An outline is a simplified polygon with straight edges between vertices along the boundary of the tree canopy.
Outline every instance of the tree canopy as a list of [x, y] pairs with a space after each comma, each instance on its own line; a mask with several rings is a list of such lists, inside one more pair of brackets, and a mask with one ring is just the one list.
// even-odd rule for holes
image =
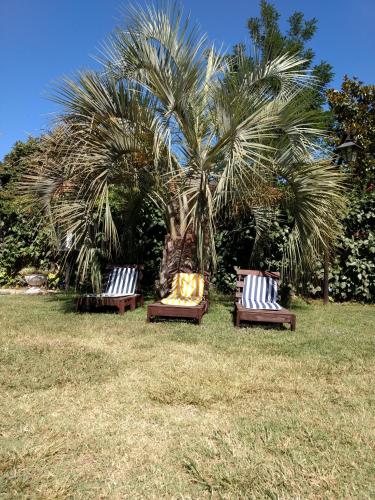
[[375, 177], [375, 85], [366, 85], [356, 78], [352, 79], [345, 75], [341, 90], [330, 89], [327, 93], [329, 105], [335, 117], [332, 140], [333, 144], [337, 146], [343, 142], [348, 136], [359, 146], [358, 154], [355, 162], [348, 166], [357, 185], [366, 190], [370, 191], [374, 189]]
[[23, 175], [29, 167], [30, 158], [37, 154], [39, 146], [39, 140], [30, 137], [26, 142], [18, 141], [16, 143], [0, 164], [0, 285], [7, 285], [16, 283], [18, 273], [22, 267], [27, 266], [47, 267], [54, 256], [51, 250], [49, 225], [38, 202], [34, 197], [31, 201], [29, 196], [19, 196], [19, 182]]
[[[318, 22], [317, 18], [306, 19], [302, 11], [294, 11], [287, 20], [288, 27], [284, 32], [280, 25], [281, 15], [273, 4], [265, 0], [260, 0], [260, 16], [248, 18], [247, 25], [252, 51], [248, 57], [250, 62], [256, 63], [257, 60], [267, 61], [286, 53], [300, 57], [303, 61], [302, 67], [310, 71], [314, 79], [314, 85], [305, 90], [300, 96], [306, 109], [318, 111], [316, 118], [325, 126], [330, 125], [330, 116], [321, 108], [326, 102], [326, 91], [333, 76], [333, 66], [325, 60], [315, 63], [315, 54], [312, 48], [308, 45], [318, 30]], [[234, 55], [246, 54], [246, 47], [242, 42], [234, 47]]]
[[321, 135], [311, 111], [301, 104], [301, 95], [315, 86], [306, 71], [306, 62], [297, 54], [280, 54], [268, 60], [250, 61], [240, 53], [229, 59], [209, 44], [205, 35], [187, 19], [176, 4], [165, 10], [151, 6], [132, 8], [124, 28], [119, 28], [108, 42], [102, 72], [82, 72], [74, 79], [67, 79], [57, 88], [56, 99], [63, 107], [58, 127], [41, 141], [41, 154], [36, 155], [35, 170], [29, 177], [28, 183], [43, 199], [56, 224], [75, 234], [78, 248], [78, 268], [83, 276], [88, 272], [99, 276], [98, 254], [116, 249], [119, 239], [110, 201], [114, 186], [143, 186], [163, 211], [169, 235], [163, 263], [165, 279], [174, 270], [182, 265], [205, 267], [215, 264], [215, 229], [218, 215], [226, 211], [233, 213], [248, 211], [256, 216], [258, 234], [267, 231], [268, 220], [278, 205], [287, 206], [294, 221], [288, 247], [291, 261], [296, 263], [330, 245], [339, 231], [337, 213], [342, 205], [341, 176], [328, 161], [317, 159], [318, 139]]

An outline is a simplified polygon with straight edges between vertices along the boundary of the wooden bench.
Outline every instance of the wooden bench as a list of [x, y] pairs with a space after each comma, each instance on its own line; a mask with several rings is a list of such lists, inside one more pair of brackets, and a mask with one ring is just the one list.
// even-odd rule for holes
[[124, 315], [127, 307], [132, 311], [139, 305], [144, 306], [144, 299], [141, 290], [141, 285], [143, 265], [128, 265], [126, 266], [114, 266], [108, 269], [108, 275], [112, 268], [138, 268], [138, 277], [134, 295], [116, 296], [101, 296], [89, 295], [78, 297], [76, 301], [76, 312], [84, 310], [94, 310], [103, 307], [114, 307], [118, 309], [119, 315]]
[[199, 325], [201, 324], [203, 315], [208, 311], [209, 302], [208, 301], [208, 287], [209, 289], [208, 273], [204, 273], [204, 281], [205, 285], [204, 290], [204, 294], [202, 302], [196, 306], [181, 306], [164, 304], [159, 301], [147, 306], [147, 322], [151, 322], [155, 317], [191, 319], [196, 320]]
[[188, 319], [192, 319], [196, 320], [198, 324], [201, 324], [203, 315], [207, 312], [208, 308], [208, 302], [203, 301], [197, 306], [175, 306], [163, 304], [159, 301], [152, 304], [148, 305], [147, 310], [147, 321], [150, 322], [156, 317], [183, 318]]
[[265, 272], [257, 270], [238, 270], [237, 271], [236, 291], [235, 298], [235, 323], [236, 327], [240, 327], [242, 321], [248, 321], [272, 323], [279, 323], [277, 324], [289, 323], [292, 331], [295, 331], [296, 327], [296, 315], [284, 307], [278, 310], [260, 309], [252, 309], [244, 307], [241, 303], [245, 277], [250, 275], [255, 276], [269, 277], [279, 282], [280, 277], [280, 273], [276, 272]]
[[85, 296], [77, 298], [77, 311], [88, 310], [94, 310], [103, 307], [117, 307], [119, 315], [124, 315], [127, 308], [128, 308], [132, 311], [135, 310], [137, 305], [141, 305], [143, 307], [144, 300], [142, 295], [138, 294], [137, 295], [117, 297], [95, 297]]

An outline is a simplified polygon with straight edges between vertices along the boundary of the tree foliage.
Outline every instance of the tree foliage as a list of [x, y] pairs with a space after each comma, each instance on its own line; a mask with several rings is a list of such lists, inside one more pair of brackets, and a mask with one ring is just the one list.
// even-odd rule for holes
[[17, 282], [17, 275], [20, 269], [25, 266], [33, 266], [47, 268], [51, 261], [53, 254], [50, 242], [50, 232], [41, 208], [35, 200], [31, 203], [29, 197], [20, 197], [18, 191], [18, 184], [24, 172], [28, 169], [30, 157], [38, 152], [39, 140], [30, 137], [26, 142], [18, 141], [0, 164], [0, 177], [1, 181], [0, 194], [0, 285], [9, 285]]
[[[333, 66], [326, 61], [321, 61], [315, 64], [315, 53], [307, 44], [312, 40], [318, 29], [318, 22], [317, 18], [307, 19], [301, 11], [294, 11], [287, 20], [288, 27], [284, 33], [280, 25], [281, 16], [274, 5], [266, 0], [260, 0], [260, 13], [258, 17], [252, 17], [248, 19], [247, 24], [249, 34], [254, 50], [249, 59], [254, 62], [259, 58], [265, 62], [286, 53], [298, 56], [304, 61], [303, 67], [311, 72], [315, 80], [314, 87], [304, 90], [303, 97], [305, 107], [320, 112], [320, 118], [326, 126], [329, 121], [327, 114], [322, 112], [322, 107], [326, 102], [326, 91], [333, 76]], [[242, 43], [234, 47], [234, 54], [245, 53], [245, 47]]]
[[290, 261], [296, 264], [304, 258], [307, 262], [323, 248], [331, 245], [340, 229], [336, 214], [342, 207], [342, 178], [329, 162], [316, 159], [319, 132], [313, 114], [302, 104], [301, 95], [312, 87], [305, 63], [298, 54], [282, 54], [270, 60], [251, 62], [241, 54], [229, 60], [208, 44], [207, 37], [186, 19], [176, 4], [164, 10], [151, 7], [132, 8], [125, 27], [117, 30], [108, 43], [103, 72], [84, 72], [72, 80], [66, 80], [57, 90], [56, 99], [63, 107], [59, 127], [41, 141], [41, 151], [35, 158], [36, 171], [29, 176], [28, 184], [41, 198], [56, 224], [75, 234], [78, 250], [77, 266], [82, 277], [91, 271], [94, 286], [98, 286], [100, 276], [99, 255], [108, 256], [120, 246], [121, 240], [111, 204], [115, 192], [141, 190], [144, 196], [150, 195], [163, 214], [169, 238], [165, 250], [164, 270], [169, 274], [190, 260], [192, 266], [207, 267], [216, 263], [215, 233], [218, 220], [225, 214], [251, 213], [256, 220], [256, 241], [260, 240], [279, 206], [287, 207], [292, 219], [288, 248]]
[[375, 301], [375, 149], [375, 85], [365, 85], [356, 78], [351, 79], [346, 76], [342, 84], [341, 90], [328, 90], [328, 101], [335, 118], [331, 143], [336, 146], [342, 143], [348, 136], [359, 146], [355, 160], [349, 163], [341, 163], [340, 168], [350, 177], [350, 190], [348, 194], [349, 201], [344, 222], [345, 231], [338, 254], [332, 268], [332, 290], [334, 297], [341, 299], [352, 299], [368, 301]]
[[[345, 77], [341, 90], [331, 90], [326, 94], [335, 120], [329, 139], [332, 149], [341, 144], [349, 134], [354, 142], [360, 146], [355, 162], [341, 162], [338, 167], [347, 177], [347, 205], [343, 221], [344, 232], [338, 243], [338, 247], [332, 258], [329, 275], [330, 297], [337, 301], [354, 300], [369, 302], [375, 302], [375, 201], [374, 178], [375, 156], [375, 130], [374, 126], [375, 86], [362, 84], [359, 80]], [[243, 219], [224, 225], [218, 236], [219, 267], [216, 281], [223, 290], [233, 290], [234, 280], [234, 266], [239, 265], [246, 268], [250, 263], [250, 254], [245, 250], [253, 245], [255, 237], [255, 227], [252, 219]], [[288, 220], [284, 219], [283, 225], [275, 221], [271, 225], [258, 262], [260, 268], [279, 270], [281, 265], [282, 251], [290, 229]], [[323, 270], [323, 263], [321, 259], [316, 262], [315, 270], [309, 277], [298, 283], [297, 290], [307, 296], [317, 298], [322, 296]]]
[[350, 173], [354, 184], [352, 184], [355, 189], [366, 190], [370, 192], [374, 189], [375, 177], [375, 85], [365, 85], [356, 78], [352, 79], [345, 75], [340, 91], [332, 89], [327, 92], [328, 100], [331, 109], [335, 116], [335, 120], [333, 128], [332, 142], [336, 147], [343, 142], [349, 133], [351, 138], [359, 147], [355, 162], [345, 166], [346, 171]]

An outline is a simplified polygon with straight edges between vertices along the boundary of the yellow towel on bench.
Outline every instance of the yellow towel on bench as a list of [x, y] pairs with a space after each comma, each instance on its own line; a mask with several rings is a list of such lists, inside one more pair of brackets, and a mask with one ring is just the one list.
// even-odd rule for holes
[[204, 290], [204, 279], [202, 275], [197, 273], [177, 273], [173, 279], [171, 291], [169, 296], [161, 300], [162, 303], [167, 305], [184, 306], [196, 306], [203, 300]]

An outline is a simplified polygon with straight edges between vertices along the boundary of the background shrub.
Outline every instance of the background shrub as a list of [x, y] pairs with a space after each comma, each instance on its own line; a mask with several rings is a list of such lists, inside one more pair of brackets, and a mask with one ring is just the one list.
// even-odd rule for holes
[[19, 195], [17, 184], [26, 168], [28, 157], [35, 152], [38, 146], [38, 140], [31, 138], [26, 143], [18, 141], [0, 165], [0, 285], [15, 285], [23, 282], [17, 273], [25, 266], [33, 266], [46, 269], [56, 262], [58, 258], [51, 244], [51, 235], [40, 207], [36, 202]]

